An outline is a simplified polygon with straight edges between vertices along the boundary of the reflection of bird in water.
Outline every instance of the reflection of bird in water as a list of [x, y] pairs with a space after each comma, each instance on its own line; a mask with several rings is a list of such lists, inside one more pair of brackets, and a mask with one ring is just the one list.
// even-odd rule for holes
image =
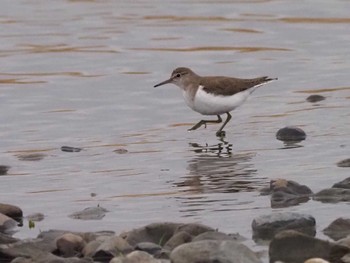
[[232, 154], [232, 145], [222, 140], [220, 143], [213, 145], [208, 145], [202, 146], [196, 143], [191, 143], [190, 146], [194, 149], [191, 149], [195, 154], [193, 158], [188, 161], [187, 169], [189, 172], [186, 176], [182, 177], [180, 182], [175, 183], [177, 187], [185, 188], [184, 191], [195, 193], [221, 193], [247, 191], [251, 191], [257, 188], [260, 188], [263, 183], [260, 178], [255, 177], [256, 171], [253, 167], [251, 160], [255, 153], [250, 153]]

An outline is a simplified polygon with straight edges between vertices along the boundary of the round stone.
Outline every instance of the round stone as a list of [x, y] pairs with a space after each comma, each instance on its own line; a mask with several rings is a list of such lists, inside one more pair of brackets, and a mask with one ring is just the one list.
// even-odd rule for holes
[[276, 134], [276, 138], [279, 140], [284, 141], [301, 141], [306, 139], [306, 133], [301, 129], [297, 127], [285, 127], [280, 129], [279, 129]]

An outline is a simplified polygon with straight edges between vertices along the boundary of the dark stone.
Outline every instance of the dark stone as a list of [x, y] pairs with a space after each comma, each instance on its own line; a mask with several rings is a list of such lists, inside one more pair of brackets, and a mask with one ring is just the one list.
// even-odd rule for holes
[[350, 167], [350, 158], [346, 159], [343, 160], [338, 162], [337, 165], [339, 167]]
[[2, 175], [6, 175], [8, 171], [10, 168], [10, 166], [2, 165], [0, 165], [0, 177]]
[[316, 234], [315, 224], [316, 225], [315, 219], [312, 216], [308, 215], [301, 214], [289, 212], [283, 213], [275, 213], [267, 215], [259, 216], [258, 218], [254, 219], [252, 223], [253, 235], [253, 240], [267, 240], [271, 239], [279, 232], [290, 229], [294, 230], [313, 236]]
[[152, 255], [154, 255], [162, 250], [162, 248], [161, 246], [151, 242], [139, 242], [134, 248], [134, 250], [138, 250], [146, 252]]
[[175, 233], [179, 232], [180, 231], [184, 231], [193, 236], [196, 236], [202, 233], [209, 231], [214, 231], [214, 229], [210, 227], [201, 224], [191, 223], [189, 224], [182, 224], [176, 229]]
[[344, 180], [334, 184], [332, 187], [333, 188], [339, 188], [350, 189], [350, 177], [349, 177], [345, 179]]
[[0, 213], [1, 213], [9, 217], [10, 217], [18, 222], [22, 222], [23, 212], [18, 206], [8, 204], [0, 203]]
[[338, 188], [329, 188], [320, 191], [313, 196], [313, 199], [317, 201], [320, 201], [326, 203], [336, 203], [344, 201], [346, 202], [350, 201], [350, 189]]
[[287, 263], [292, 262], [303, 262], [311, 258], [321, 258], [329, 261], [333, 263], [342, 263], [341, 258], [346, 254], [350, 252], [350, 248], [349, 248], [305, 235], [299, 232], [291, 230], [287, 230], [279, 233], [275, 235], [271, 242], [269, 246], [269, 254], [270, 262], [282, 261]]
[[122, 237], [116, 236], [114, 236], [107, 239], [103, 242], [101, 244], [96, 250], [96, 251], [92, 256], [92, 258], [96, 261], [109, 262], [112, 258], [121, 255], [119, 254], [125, 255], [133, 251], [133, 249], [127, 241], [125, 241]]
[[79, 152], [83, 149], [80, 148], [68, 146], [62, 146], [61, 149], [61, 151], [66, 152]]
[[312, 194], [313, 193], [310, 188], [304, 185], [301, 185], [296, 182], [288, 180], [282, 179], [275, 180], [271, 180], [270, 184], [270, 188], [269, 190], [271, 194], [271, 207], [274, 208], [286, 207], [301, 204], [299, 203], [307, 202]]
[[286, 128], [282, 128], [276, 133], [276, 137], [278, 140], [285, 141], [289, 141], [298, 142], [306, 139], [306, 133], [301, 129], [297, 127], [284, 127]]
[[185, 231], [180, 231], [175, 233], [164, 245], [164, 249], [171, 251], [176, 247], [182, 244], [186, 243], [191, 242], [192, 238], [192, 235], [191, 235]]
[[350, 236], [350, 219], [348, 218], [339, 218], [335, 220], [328, 226], [323, 230], [323, 233], [328, 236], [334, 240], [338, 240], [347, 237], [349, 234]]
[[194, 242], [184, 244], [177, 247], [171, 252], [170, 257], [172, 263], [195, 263], [193, 262], [202, 263], [261, 263], [261, 262], [257, 255], [246, 246], [235, 241], [229, 240], [220, 241], [216, 240], [204, 240], [200, 241]]
[[89, 207], [84, 209], [84, 210], [76, 212], [68, 216], [74, 219], [87, 220], [98, 220], [102, 219], [105, 215], [106, 212], [108, 212], [108, 210], [102, 207], [96, 206], [98, 207]]
[[17, 155], [18, 159], [21, 161], [39, 161], [45, 158], [47, 155], [40, 153], [23, 153], [25, 154], [21, 154]]
[[120, 154], [124, 154], [128, 153], [128, 150], [123, 148], [119, 148], [119, 149], [114, 150], [114, 152]]
[[120, 236], [124, 238], [130, 245], [135, 246], [141, 242], [150, 242], [155, 243], [160, 245], [164, 245], [174, 234], [177, 228], [183, 224], [165, 222], [163, 223], [153, 223], [140, 228], [135, 229], [128, 232], [122, 233]]
[[316, 95], [311, 95], [306, 98], [307, 101], [313, 103], [321, 101], [326, 99], [324, 96], [315, 94]]
[[207, 231], [195, 237], [192, 241], [193, 242], [204, 240], [216, 240], [220, 241], [227, 240], [233, 240], [237, 241], [234, 237], [221, 232], [215, 231]]

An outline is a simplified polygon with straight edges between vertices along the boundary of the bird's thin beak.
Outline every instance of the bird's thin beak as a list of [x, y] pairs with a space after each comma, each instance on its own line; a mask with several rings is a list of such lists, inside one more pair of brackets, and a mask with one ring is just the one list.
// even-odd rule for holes
[[172, 78], [169, 79], [164, 81], [158, 84], [154, 85], [154, 88], [159, 86], [167, 84], [172, 82]]

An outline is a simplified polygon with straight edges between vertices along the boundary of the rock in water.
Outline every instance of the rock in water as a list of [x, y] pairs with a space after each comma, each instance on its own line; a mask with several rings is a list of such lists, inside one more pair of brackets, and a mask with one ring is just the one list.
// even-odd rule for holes
[[311, 95], [306, 98], [307, 101], [313, 103], [321, 101], [326, 99], [324, 96], [316, 94], [312, 95]]
[[172, 263], [191, 263], [195, 262], [216, 263], [261, 263], [260, 259], [257, 256], [254, 252], [244, 245], [239, 243], [235, 241], [227, 240], [222, 241], [212, 240], [204, 240], [200, 241], [194, 242], [184, 244], [177, 247], [171, 252], [170, 257]]
[[306, 139], [306, 134], [301, 128], [295, 127], [284, 127], [277, 131], [276, 136], [277, 139], [283, 141], [292, 142], [298, 142]]
[[328, 226], [323, 230], [323, 233], [328, 236], [334, 240], [338, 240], [347, 237], [349, 234], [350, 236], [350, 218], [339, 218], [335, 220]]
[[61, 151], [66, 152], [79, 152], [83, 149], [80, 148], [68, 146], [62, 146], [61, 149]]
[[260, 216], [253, 220], [252, 224], [253, 234], [253, 239], [257, 240], [261, 239], [264, 240], [268, 240], [274, 237], [274, 235], [281, 231], [290, 229], [298, 231], [313, 236], [315, 235], [316, 231], [315, 227], [316, 223], [315, 218], [310, 215], [301, 214], [289, 212], [283, 213], [276, 213], [265, 215]]

